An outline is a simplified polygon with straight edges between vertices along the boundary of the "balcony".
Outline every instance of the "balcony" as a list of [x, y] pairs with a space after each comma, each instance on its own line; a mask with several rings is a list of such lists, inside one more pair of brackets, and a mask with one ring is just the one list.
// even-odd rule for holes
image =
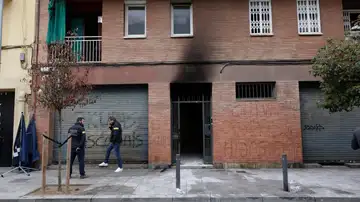
[[359, 27], [360, 21], [360, 2], [358, 1], [348, 0], [344, 0], [342, 1], [343, 5], [343, 14], [344, 30], [346, 35], [353, 34], [356, 32], [358, 33], [360, 30], [360, 25]]
[[102, 48], [102, 0], [86, 0], [86, 7], [84, 0], [59, 0], [55, 1], [49, 1], [49, 23], [54, 25], [48, 27], [48, 34], [47, 43], [50, 48], [48, 54], [49, 59], [59, 57], [59, 55], [54, 48], [51, 48], [52, 44], [58, 42], [65, 43], [66, 47], [70, 48], [76, 56], [75, 57], [77, 63], [97, 63], [101, 62]]
[[82, 63], [94, 63], [101, 62], [101, 49], [102, 45], [101, 40], [102, 36], [69, 36], [65, 37], [65, 39], [66, 44], [68, 44], [72, 49], [75, 53], [77, 57], [75, 62]]

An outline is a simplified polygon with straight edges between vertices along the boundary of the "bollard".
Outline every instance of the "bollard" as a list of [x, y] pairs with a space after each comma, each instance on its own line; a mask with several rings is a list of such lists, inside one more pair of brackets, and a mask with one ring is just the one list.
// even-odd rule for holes
[[176, 154], [176, 188], [179, 189], [180, 189], [180, 154]]
[[283, 190], [287, 192], [289, 191], [288, 178], [288, 165], [287, 156], [288, 155], [284, 154], [282, 156], [282, 163], [283, 179]]

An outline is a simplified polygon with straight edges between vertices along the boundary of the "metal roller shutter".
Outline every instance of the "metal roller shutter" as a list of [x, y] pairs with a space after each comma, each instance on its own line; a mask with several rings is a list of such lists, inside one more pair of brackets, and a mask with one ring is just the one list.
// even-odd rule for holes
[[320, 163], [331, 162], [343, 162], [360, 161], [360, 152], [352, 150], [351, 147], [352, 132], [356, 127], [360, 127], [360, 110], [358, 109], [351, 112], [343, 112], [330, 114], [326, 111], [317, 107], [317, 103], [322, 97], [322, 93], [318, 87], [309, 86], [300, 88], [301, 121], [303, 144], [303, 153], [305, 162], [316, 162]]
[[[85, 117], [85, 127], [87, 135], [87, 147], [85, 156], [86, 162], [99, 162], [104, 160], [106, 149], [109, 143], [110, 133], [107, 124], [108, 116], [114, 116], [122, 124], [123, 130], [123, 142], [121, 146], [121, 154], [124, 161], [129, 163], [134, 162], [147, 162], [148, 158], [148, 91], [146, 86], [142, 85], [134, 85], [130, 86], [109, 86], [97, 87], [91, 94], [98, 97], [96, 103], [81, 107], [77, 107], [73, 110], [69, 109], [62, 110], [62, 135], [60, 133], [58, 121], [59, 117], [55, 115], [55, 139], [65, 141], [68, 129], [75, 123], [77, 117]], [[65, 145], [62, 149], [62, 160], [65, 160], [66, 148]], [[54, 160], [57, 161], [57, 155], [58, 149], [54, 146]], [[109, 158], [115, 159], [114, 153]]]

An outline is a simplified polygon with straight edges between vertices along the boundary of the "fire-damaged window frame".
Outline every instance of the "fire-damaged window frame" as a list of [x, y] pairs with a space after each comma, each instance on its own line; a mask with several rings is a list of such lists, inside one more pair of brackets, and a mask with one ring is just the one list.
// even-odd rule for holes
[[[321, 20], [320, 1], [318, 0], [296, 0], [297, 12], [298, 35], [322, 35]], [[316, 2], [316, 6], [311, 9], [316, 9], [316, 12], [317, 19], [313, 20], [313, 22], [311, 22], [312, 15], [316, 13], [311, 12], [310, 3], [311, 1], [312, 3]], [[305, 7], [306, 9], [303, 13], [302, 7], [299, 5], [303, 5], [300, 3], [304, 3], [305, 1]], [[305, 27], [305, 28], [300, 25], [303, 23], [308, 27]], [[317, 26], [313, 25], [317, 23]], [[312, 30], [316, 30], [317, 31], [312, 31]], [[305, 20], [304, 16], [306, 16]]]
[[235, 90], [236, 100], [275, 100], [277, 97], [277, 93], [276, 82], [272, 81], [268, 82], [236, 82], [235, 86]]
[[[124, 3], [125, 10], [124, 15], [125, 25], [124, 29], [125, 33], [124, 34], [124, 38], [146, 38], [147, 34], [147, 15], [146, 0], [125, 0]], [[128, 25], [129, 15], [128, 17], [129, 8], [135, 8], [133, 7], [142, 8], [144, 9], [144, 34], [133, 34], [129, 33], [129, 23]]]
[[[171, 0], [171, 37], [193, 37], [193, 4], [191, 0]], [[190, 16], [190, 33], [184, 34], [179, 34], [175, 33], [174, 16], [174, 11], [176, 6], [188, 6], [189, 8]]]
[[270, 0], [249, 0], [249, 19], [250, 35], [253, 36], [272, 36], [273, 34], [272, 12], [272, 1]]

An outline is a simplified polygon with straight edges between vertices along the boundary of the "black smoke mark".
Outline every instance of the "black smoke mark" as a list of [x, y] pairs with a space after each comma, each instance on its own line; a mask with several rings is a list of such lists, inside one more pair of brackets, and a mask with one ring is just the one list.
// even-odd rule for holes
[[182, 62], [187, 63], [180, 66], [178, 72], [173, 81], [174, 82], [201, 82], [208, 81], [210, 74], [211, 74], [210, 69], [206, 67], [205, 62], [210, 60], [210, 56], [212, 51], [208, 44], [210, 38], [208, 34], [212, 32], [207, 32], [205, 28], [207, 24], [202, 24], [201, 26], [197, 27], [196, 32], [183, 53]]

